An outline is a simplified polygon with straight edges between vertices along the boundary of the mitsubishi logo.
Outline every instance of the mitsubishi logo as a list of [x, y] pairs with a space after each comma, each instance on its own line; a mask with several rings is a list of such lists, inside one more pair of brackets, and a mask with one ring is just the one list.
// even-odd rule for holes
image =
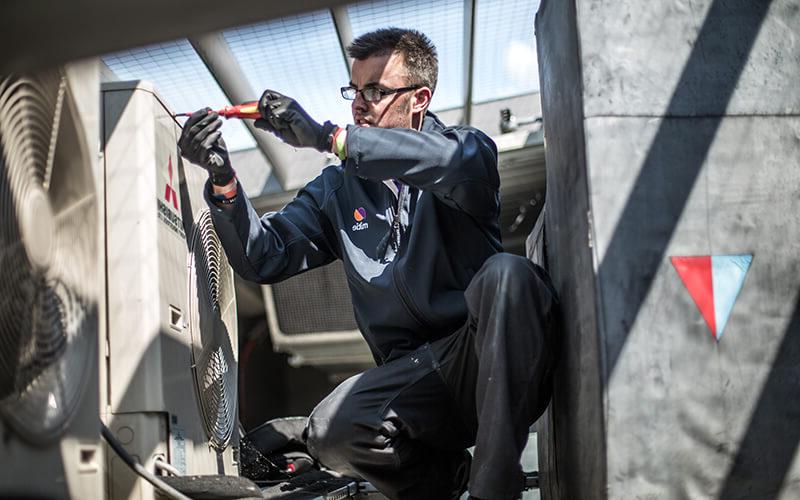
[[173, 168], [171, 159], [170, 155], [168, 164], [169, 182], [166, 184], [165, 197], [168, 204], [171, 198], [176, 212], [178, 209], [178, 201], [177, 194], [173, 186]]
[[[164, 199], [157, 199], [158, 213], [158, 218], [181, 238], [185, 238], [185, 233], [180, 215], [178, 197], [173, 182], [173, 168], [171, 156], [168, 161], [168, 170], [169, 178], [166, 183]], [[174, 210], [168, 208], [171, 200]]]

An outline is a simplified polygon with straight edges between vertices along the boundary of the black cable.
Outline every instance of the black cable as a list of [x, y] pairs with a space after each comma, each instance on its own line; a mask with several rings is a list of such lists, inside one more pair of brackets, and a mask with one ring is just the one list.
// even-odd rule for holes
[[102, 436], [117, 455], [136, 473], [152, 484], [156, 488], [171, 498], [177, 500], [191, 500], [190, 498], [170, 486], [147, 470], [130, 455], [113, 435], [106, 425], [101, 422], [101, 432]]

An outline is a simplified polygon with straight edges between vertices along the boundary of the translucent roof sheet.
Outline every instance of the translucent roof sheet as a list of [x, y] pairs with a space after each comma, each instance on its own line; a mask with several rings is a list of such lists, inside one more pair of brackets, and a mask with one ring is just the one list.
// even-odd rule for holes
[[473, 102], [479, 102], [539, 91], [539, 80], [534, 32], [535, 14], [539, 7], [539, 0], [476, 0], [475, 50], [473, 72]]
[[319, 121], [330, 120], [335, 123], [344, 124], [351, 122], [350, 103], [341, 98], [339, 88], [349, 82], [348, 71], [330, 12], [326, 10], [288, 17], [225, 31], [224, 36], [253, 89], [260, 96], [261, 92], [268, 88], [296, 98], [310, 115]]
[[[185, 39], [172, 42], [159, 44], [104, 56], [103, 60], [120, 79], [125, 80], [141, 79], [153, 82], [158, 92], [167, 102], [174, 112], [191, 112], [206, 106], [216, 109], [230, 104], [206, 67], [189, 42]], [[255, 140], [239, 120], [226, 120], [222, 128], [226, 143], [231, 150], [245, 149], [255, 147]]]
[[[308, 112], [319, 121], [330, 120], [339, 124], [351, 123], [350, 102], [342, 99], [337, 89], [348, 82], [348, 71], [330, 11], [321, 11], [291, 16], [227, 30], [223, 34], [257, 98], [264, 89], [270, 88], [297, 98]], [[538, 74], [534, 34], [534, 19], [540, 0], [476, 0], [475, 47], [473, 70], [473, 102], [484, 102], [538, 91]], [[354, 38], [373, 29], [392, 26], [417, 29], [429, 36], [437, 48], [439, 59], [439, 80], [431, 108], [435, 111], [462, 107], [464, 98], [464, 0], [368, 0], [346, 6]], [[216, 108], [229, 104], [215, 80], [186, 39], [104, 56], [104, 61], [121, 79], [149, 79], [176, 112], [192, 111], [206, 105]], [[256, 146], [253, 139], [239, 120], [229, 120], [224, 125], [224, 136], [232, 151]]]
[[434, 111], [462, 106], [464, 93], [463, 84], [464, 61], [463, 42], [464, 17], [463, 0], [440, 0], [433, 2], [426, 0], [382, 0], [363, 2], [351, 5], [347, 8], [354, 37], [378, 28], [388, 27], [411, 28], [421, 31], [429, 37], [437, 48], [439, 64], [439, 74], [437, 87], [430, 108]]

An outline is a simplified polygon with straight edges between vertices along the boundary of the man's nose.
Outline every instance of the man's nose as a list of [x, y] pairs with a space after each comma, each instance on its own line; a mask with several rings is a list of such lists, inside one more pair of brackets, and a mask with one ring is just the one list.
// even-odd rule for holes
[[367, 102], [365, 101], [361, 92], [357, 92], [355, 98], [352, 103], [352, 110], [365, 111], [367, 110]]

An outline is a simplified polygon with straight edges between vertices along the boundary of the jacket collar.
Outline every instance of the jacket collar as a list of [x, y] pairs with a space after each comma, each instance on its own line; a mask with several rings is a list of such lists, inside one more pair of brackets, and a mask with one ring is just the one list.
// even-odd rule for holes
[[445, 126], [434, 113], [427, 110], [423, 122], [422, 131], [437, 131], [445, 128]]
[[[423, 122], [422, 131], [438, 131], [444, 129], [445, 126], [434, 113], [427, 110]], [[391, 190], [395, 197], [398, 197], [398, 186], [396, 185], [394, 180], [387, 179], [382, 182]]]

